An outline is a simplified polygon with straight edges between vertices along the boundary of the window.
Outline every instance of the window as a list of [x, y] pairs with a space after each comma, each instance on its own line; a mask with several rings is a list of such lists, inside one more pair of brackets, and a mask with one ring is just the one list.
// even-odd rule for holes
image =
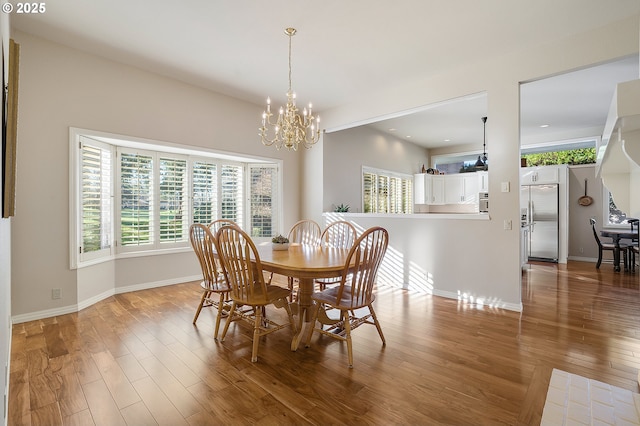
[[413, 176], [401, 174], [394, 172], [363, 167], [363, 212], [368, 213], [412, 213], [413, 205]]
[[628, 226], [627, 217], [626, 213], [618, 209], [611, 194], [605, 186], [605, 195], [604, 199], [606, 204], [603, 209], [605, 213], [605, 219], [604, 223], [608, 226]]
[[217, 204], [217, 164], [203, 160], [193, 162], [192, 174], [193, 180], [191, 196], [193, 203], [193, 222], [198, 223], [207, 224], [218, 219], [217, 209], [215, 207]]
[[71, 249], [71, 268], [97, 263], [115, 256], [152, 254], [159, 250], [190, 250], [188, 226], [193, 223], [207, 223], [220, 218], [233, 220], [254, 237], [267, 239], [280, 232], [281, 220], [279, 216], [281, 183], [279, 161], [255, 163], [255, 159], [144, 142], [78, 129], [70, 129], [72, 188], [76, 188], [70, 200]]
[[252, 164], [250, 167], [250, 193], [251, 231], [250, 233], [252, 237], [270, 237], [277, 234], [273, 226], [277, 217], [278, 205], [276, 197], [278, 193], [276, 190], [279, 186], [278, 181], [278, 171], [276, 165], [266, 165]]
[[120, 212], [119, 216], [120, 240], [120, 245], [126, 247], [132, 247], [136, 249], [146, 245], [150, 245], [154, 240], [154, 208], [153, 185], [153, 157], [149, 154], [120, 152], [120, 175]]
[[110, 146], [83, 137], [80, 147], [82, 184], [80, 192], [80, 215], [82, 242], [78, 253], [81, 260], [88, 260], [103, 256], [111, 255], [112, 231], [112, 180], [111, 171], [112, 151]]

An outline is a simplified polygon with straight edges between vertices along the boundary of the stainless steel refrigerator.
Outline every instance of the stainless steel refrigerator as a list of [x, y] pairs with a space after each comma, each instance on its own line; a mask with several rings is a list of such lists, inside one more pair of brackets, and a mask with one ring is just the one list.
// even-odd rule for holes
[[521, 187], [521, 219], [522, 225], [528, 227], [527, 255], [529, 260], [536, 260], [554, 262], [558, 262], [559, 244], [559, 193], [557, 184], [548, 184], [544, 185], [526, 185]]

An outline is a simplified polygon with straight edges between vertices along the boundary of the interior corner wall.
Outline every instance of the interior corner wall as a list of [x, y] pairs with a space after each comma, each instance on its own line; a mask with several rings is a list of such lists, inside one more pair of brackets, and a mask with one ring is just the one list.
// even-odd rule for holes
[[412, 175], [419, 172], [422, 165], [428, 163], [428, 150], [415, 144], [401, 140], [390, 135], [377, 132], [367, 127], [357, 127], [349, 129], [325, 134], [323, 164], [324, 188], [322, 208], [324, 212], [333, 212], [335, 205], [345, 204], [350, 206], [350, 212], [362, 212], [362, 170], [363, 166]]
[[[16, 214], [12, 221], [12, 313], [13, 317], [72, 311], [97, 297], [147, 285], [158, 285], [182, 278], [188, 279], [201, 274], [192, 253], [186, 252], [176, 254], [117, 259], [112, 263], [75, 270], [69, 268], [69, 126], [157, 141], [282, 160], [284, 205], [300, 206], [300, 154], [262, 146], [254, 130], [259, 123], [262, 106], [252, 104], [51, 42], [23, 32], [17, 32], [12, 36], [21, 46], [20, 105], [18, 124]], [[284, 223], [297, 221], [298, 211], [284, 210]], [[51, 300], [51, 288], [61, 288], [63, 299]]]

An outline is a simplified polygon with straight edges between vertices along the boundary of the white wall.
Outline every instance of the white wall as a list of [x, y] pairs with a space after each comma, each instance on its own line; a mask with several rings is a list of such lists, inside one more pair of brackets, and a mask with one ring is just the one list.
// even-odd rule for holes
[[[592, 216], [597, 220], [597, 229], [601, 230], [603, 223], [603, 189], [602, 180], [595, 177], [595, 165], [569, 166], [569, 258], [576, 260], [596, 261], [598, 256], [598, 249], [589, 221]], [[587, 188], [588, 195], [593, 198], [593, 203], [588, 206], [578, 205], [578, 199], [585, 194], [584, 190], [585, 180], [588, 179]]]
[[[2, 424], [7, 424], [6, 400], [8, 402], [8, 376], [10, 357], [11, 327], [11, 257], [10, 249], [11, 245], [11, 219], [0, 219], [0, 384], [3, 390], [4, 400], [2, 411]], [[8, 81], [8, 71], [7, 67], [8, 63], [9, 33], [9, 15], [5, 13], [0, 13], [0, 45], [2, 45], [3, 59], [3, 63], [5, 66], [3, 70], [3, 88], [4, 82]], [[0, 165], [3, 160], [1, 149], [0, 152]], [[2, 184], [4, 176], [0, 176], [0, 188]]]
[[323, 206], [324, 211], [333, 211], [334, 205], [347, 204], [351, 207], [350, 212], [362, 212], [362, 167], [366, 166], [411, 175], [418, 173], [423, 164], [428, 164], [428, 150], [411, 143], [372, 130], [366, 127], [358, 127], [352, 129], [324, 134], [324, 170], [322, 174], [324, 183]]
[[[17, 31], [13, 36], [21, 44], [20, 107], [18, 125], [16, 216], [13, 220], [12, 270], [13, 314], [20, 321], [72, 311], [110, 293], [192, 279], [200, 273], [195, 257], [189, 252], [159, 256], [122, 259], [76, 271], [69, 268], [69, 126], [149, 139], [283, 160], [285, 205], [284, 224], [286, 230], [299, 218], [300, 193], [299, 165], [302, 154], [263, 147], [256, 133], [263, 107], [246, 103], [193, 86], [88, 54]], [[63, 297], [59, 300], [51, 300], [51, 288], [61, 288]]]
[[[460, 271], [468, 266], [464, 263], [456, 263], [451, 260], [457, 253], [456, 247], [465, 244], [465, 252], [473, 257], [473, 265], [482, 265], [473, 287], [478, 295], [503, 301], [513, 306], [520, 304], [520, 287], [521, 273], [519, 263], [520, 237], [517, 225], [511, 230], [503, 230], [504, 221], [519, 224], [519, 168], [520, 164], [519, 113], [519, 83], [536, 79], [637, 53], [640, 16], [635, 16], [614, 24], [547, 45], [512, 53], [507, 56], [489, 58], [485, 61], [463, 69], [452, 70], [440, 76], [416, 81], [398, 81], [395, 85], [383, 87], [332, 111], [323, 113], [323, 121], [328, 129], [339, 129], [377, 117], [475, 93], [486, 92], [488, 96], [487, 144], [490, 161], [490, 221], [470, 221], [463, 226], [443, 221], [442, 228], [427, 229], [422, 227], [412, 234], [412, 240], [405, 243], [411, 246], [439, 244], [440, 251], [450, 255], [434, 266], [433, 273], [439, 281], [451, 285], [461, 282], [467, 274]], [[319, 194], [326, 190], [328, 166], [334, 159], [327, 145], [324, 156], [325, 180], [317, 183], [313, 192]], [[511, 192], [501, 192], [502, 182], [510, 182]], [[331, 173], [347, 173], [332, 168]]]

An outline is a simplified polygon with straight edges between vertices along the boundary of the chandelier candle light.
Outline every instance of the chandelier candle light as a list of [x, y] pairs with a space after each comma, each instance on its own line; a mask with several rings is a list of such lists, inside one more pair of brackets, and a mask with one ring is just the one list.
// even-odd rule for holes
[[[289, 38], [289, 86], [287, 94], [287, 101], [286, 106], [280, 108], [276, 123], [272, 123], [271, 100], [267, 97], [267, 106], [262, 115], [262, 125], [259, 129], [259, 133], [262, 143], [266, 146], [274, 145], [278, 150], [283, 146], [291, 150], [296, 151], [301, 143], [306, 148], [311, 148], [319, 139], [320, 134], [319, 123], [319, 117], [313, 117], [312, 104], [309, 102], [308, 109], [304, 107], [302, 115], [298, 114], [298, 109], [296, 105], [296, 94], [292, 91], [291, 76], [291, 37], [296, 34], [296, 29], [292, 28], [286, 28], [285, 33]], [[274, 136], [270, 139], [268, 134], [269, 130], [268, 127], [273, 129]]]

